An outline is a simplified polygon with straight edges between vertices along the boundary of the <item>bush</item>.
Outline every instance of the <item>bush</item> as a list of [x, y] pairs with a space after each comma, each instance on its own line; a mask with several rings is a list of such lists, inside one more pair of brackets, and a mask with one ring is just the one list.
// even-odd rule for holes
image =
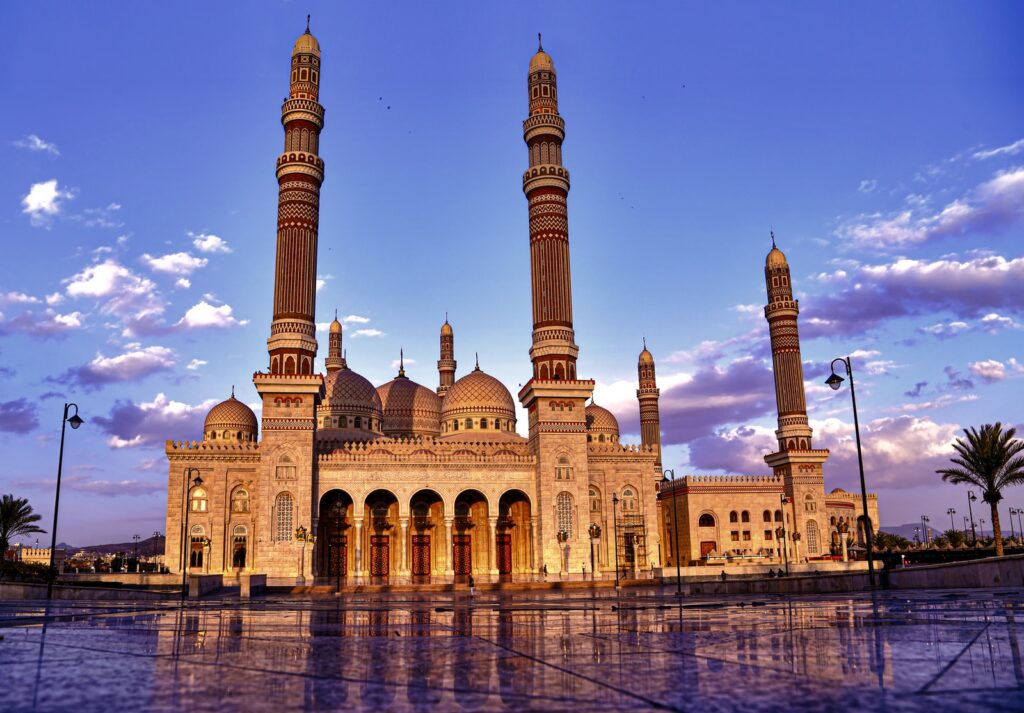
[[15, 561], [2, 561], [0, 564], [0, 581], [27, 582], [47, 583], [48, 578], [49, 567], [43, 564], [19, 562]]

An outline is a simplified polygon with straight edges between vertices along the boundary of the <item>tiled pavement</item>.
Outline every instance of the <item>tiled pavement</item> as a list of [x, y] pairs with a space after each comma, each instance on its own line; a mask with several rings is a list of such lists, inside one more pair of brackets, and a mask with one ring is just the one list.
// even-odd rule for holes
[[488, 593], [471, 600], [462, 594], [347, 595], [340, 598], [271, 597], [249, 601], [217, 599], [182, 606], [175, 602], [60, 602], [47, 609], [42, 602], [2, 602], [0, 610], [0, 711], [232, 710], [570, 710], [575, 712], [635, 709], [698, 711], [885, 710], [920, 711], [1024, 710], [1024, 592], [1000, 590], [952, 590], [789, 598], [683, 599], [649, 591], [591, 598], [590, 593]]

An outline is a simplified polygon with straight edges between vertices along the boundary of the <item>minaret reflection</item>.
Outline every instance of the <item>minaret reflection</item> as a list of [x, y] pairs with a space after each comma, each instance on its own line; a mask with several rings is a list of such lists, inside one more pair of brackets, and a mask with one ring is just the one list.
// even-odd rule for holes
[[307, 669], [311, 675], [307, 678], [305, 702], [306, 709], [327, 710], [343, 708], [348, 701], [348, 683], [345, 677], [345, 664], [352, 659], [345, 652], [348, 612], [340, 607], [327, 609], [313, 609], [310, 618], [309, 632], [311, 636], [307, 661]]

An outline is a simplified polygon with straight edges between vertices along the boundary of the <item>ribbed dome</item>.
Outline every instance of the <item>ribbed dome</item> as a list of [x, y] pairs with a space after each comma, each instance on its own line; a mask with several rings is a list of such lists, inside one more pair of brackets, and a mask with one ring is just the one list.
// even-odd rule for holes
[[325, 378], [326, 396], [319, 410], [364, 412], [377, 418], [381, 418], [383, 409], [381, 399], [377, 391], [369, 380], [349, 368], [344, 368], [329, 373]]
[[515, 419], [515, 408], [513, 399], [509, 391], [499, 380], [477, 368], [472, 372], [456, 381], [449, 389], [442, 403], [441, 414], [443, 420], [466, 413], [476, 413], [496, 415], [502, 418]]
[[311, 53], [320, 57], [320, 48], [317, 40], [308, 30], [296, 40], [293, 49], [293, 55], [303, 53]]
[[204, 424], [204, 437], [210, 439], [255, 440], [258, 428], [258, 421], [253, 411], [244, 403], [236, 399], [233, 394], [230, 398], [216, 405], [208, 412]]
[[530, 73], [544, 70], [554, 72], [555, 70], [551, 56], [546, 53], [542, 48], [532, 57], [530, 64]]
[[440, 420], [441, 400], [435, 392], [403, 376], [399, 376], [376, 389], [383, 407], [383, 430], [386, 435], [396, 437], [423, 436], [438, 436], [440, 432]]
[[766, 257], [766, 268], [778, 268], [787, 266], [788, 264], [787, 260], [783, 252], [776, 247], [773, 247]]
[[616, 418], [610, 411], [594, 403], [590, 403], [585, 409], [588, 432], [595, 435], [602, 434], [613, 437], [617, 441], [619, 437], [619, 426]]

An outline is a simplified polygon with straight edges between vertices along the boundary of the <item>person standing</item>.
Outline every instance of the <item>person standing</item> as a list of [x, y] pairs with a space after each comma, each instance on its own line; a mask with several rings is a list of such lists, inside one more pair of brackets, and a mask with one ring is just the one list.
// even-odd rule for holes
[[469, 582], [470, 594], [471, 598], [475, 596], [475, 579], [471, 573], [469, 576]]

